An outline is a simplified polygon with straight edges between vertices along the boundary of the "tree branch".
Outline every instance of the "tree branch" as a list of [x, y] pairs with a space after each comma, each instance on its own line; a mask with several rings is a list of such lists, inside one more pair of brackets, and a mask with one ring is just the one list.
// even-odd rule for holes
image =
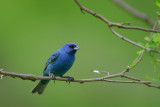
[[[137, 18], [138, 18], [144, 21], [149, 24], [149, 25], [154, 26], [154, 20], [149, 17], [149, 16], [144, 13], [137, 10], [122, 0], [112, 0], [112, 1], [125, 10], [130, 14], [136, 17]], [[157, 28], [159, 28], [157, 24], [156, 27]]]
[[137, 43], [133, 41], [128, 39], [116, 32], [113, 28], [113, 26], [116, 26], [120, 28], [131, 29], [139, 30], [151, 32], [157, 32], [155, 33], [160, 32], [158, 30], [148, 29], [139, 27], [131, 26], [124, 26], [124, 23], [120, 24], [121, 23], [115, 23], [110, 21], [103, 16], [99, 14], [98, 14], [95, 12], [85, 7], [77, 0], [75, 0], [75, 1], [80, 8], [80, 9], [85, 11], [90, 14], [98, 18], [107, 24], [112, 32], [114, 34], [118, 37], [125, 41], [130, 43], [145, 50], [150, 51], [157, 52], [155, 53], [160, 53], [160, 51], [144, 47]]
[[[121, 23], [115, 23], [110, 21], [103, 16], [85, 7], [77, 0], [75, 0], [76, 3], [80, 8], [82, 12], [83, 10], [88, 13], [98, 18], [107, 24], [112, 32], [114, 34], [118, 37], [127, 42], [132, 44], [145, 50], [154, 52], [159, 53], [160, 53], [160, 51], [155, 50], [141, 46], [141, 45], [131, 40], [130, 40], [116, 32], [113, 28], [113, 26], [115, 26], [119, 28], [130, 29], [140, 30], [149, 32], [153, 32], [156, 33], [160, 31], [155, 30], [155, 26], [156, 26], [158, 18], [160, 17], [158, 16], [156, 21], [154, 26], [154, 21], [153, 23], [154, 27], [153, 29], [148, 29], [134, 26], [125, 26], [123, 25], [127, 23], [125, 23], [119, 24]], [[134, 83], [136, 80], [136, 84], [137, 82], [140, 83], [138, 82], [142, 80], [136, 78], [125, 75], [124, 74], [127, 70], [126, 68], [126, 70], [119, 74], [121, 74], [121, 78], [122, 77], [129, 79], [134, 80], [134, 82], [132, 81], [127, 81], [130, 83]], [[158, 85], [151, 84], [151, 83], [149, 80], [148, 83], [143, 83], [142, 81], [142, 84], [144, 84], [150, 87], [160, 88], [160, 86]], [[117, 82], [121, 83], [122, 82], [118, 80], [109, 80], [106, 78], [105, 80], [108, 82]], [[143, 53], [138, 60], [134, 66], [138, 64], [141, 60], [142, 58], [144, 53]], [[145, 19], [149, 17], [146, 17], [144, 18], [142, 18], [150, 23], [151, 20], [149, 19]], [[122, 83], [126, 83], [126, 80], [125, 82], [123, 81]], [[129, 23], [127, 24], [129, 25]], [[152, 36], [152, 33], [151, 34]]]
[[[119, 73], [111, 75], [107, 72], [97, 71], [96, 69], [96, 73], [103, 73], [107, 74], [106, 76], [97, 78], [81, 79], [75, 79], [72, 81], [69, 82], [76, 82], [81, 83], [90, 82], [101, 81], [108, 82], [123, 83], [129, 83], [144, 84], [150, 87], [160, 88], [160, 86], [151, 84], [151, 81], [143, 81], [134, 77], [129, 76], [124, 73], [129, 72], [129, 68], [128, 66], [125, 70]], [[9, 76], [15, 78], [20, 78], [24, 80], [29, 80], [33, 81], [40, 80], [53, 80], [53, 78], [48, 76], [38, 76], [31, 74], [21, 74], [10, 72], [3, 71], [3, 69], [0, 69], [0, 76], [2, 76], [4, 77], [0, 79], [2, 79], [7, 76]], [[114, 80], [109, 80], [110, 78], [114, 78], [116, 77], [120, 77], [125, 78], [129, 80], [132, 80], [130, 81]], [[68, 79], [66, 78], [56, 77], [56, 80], [61, 81], [68, 81]], [[94, 70], [93, 72], [95, 72]]]
[[78, 0], [74, 0], [80, 8], [82, 10], [87, 11], [85, 12], [89, 13], [94, 16], [100, 19], [106, 23], [110, 26], [116, 26], [120, 28], [131, 29], [140, 30], [149, 32], [153, 32], [157, 33], [160, 32], [159, 30], [155, 30], [144, 28], [139, 27], [135, 26], [124, 26], [124, 23], [120, 24], [122, 23], [115, 23], [110, 21], [103, 16], [99, 14], [98, 14], [95, 12], [83, 6]]

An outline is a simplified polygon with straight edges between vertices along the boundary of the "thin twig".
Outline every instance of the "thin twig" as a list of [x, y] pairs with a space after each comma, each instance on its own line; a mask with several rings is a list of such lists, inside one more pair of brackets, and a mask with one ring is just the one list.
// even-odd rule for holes
[[106, 79], [105, 81], [110, 82], [123, 83], [133, 83], [146, 84], [150, 84], [152, 82], [148, 81], [147, 82], [145, 81], [126, 81], [114, 80], [110, 80]]
[[133, 67], [134, 67], [142, 60], [144, 53], [144, 51], [136, 62]]
[[113, 34], [115, 34], [115, 35], [123, 40], [125, 40], [125, 41], [130, 43], [136, 46], [148, 51], [152, 51], [158, 53], [160, 53], [160, 51], [148, 48], [145, 47], [140, 45], [140, 44], [137, 43], [121, 35], [115, 31], [112, 27], [113, 26], [109, 26], [109, 27]]
[[75, 0], [75, 1], [80, 8], [80, 9], [85, 11], [94, 16], [100, 19], [109, 25], [114, 26], [116, 26], [120, 28], [132, 29], [145, 31], [150, 32], [157, 32], [155, 33], [160, 32], [159, 30], [155, 30], [144, 28], [139, 27], [135, 26], [124, 26], [123, 24], [119, 23], [115, 23], [110, 21], [103, 16], [85, 7], [77, 0]]
[[110, 27], [109, 27], [113, 34], [115, 34], [115, 35], [123, 40], [124, 40], [130, 43], [143, 49], [147, 50], [148, 49], [144, 47], [135, 42], [130, 40], [116, 32], [112, 27], [111, 25]]
[[136, 26], [124, 26], [124, 25], [119, 23], [115, 23], [111, 22], [110, 25], [112, 26], [116, 26], [120, 28], [127, 29], [131, 29], [140, 30], [144, 31], [151, 32], [159, 33], [159, 30], [154, 30], [140, 27]]
[[[158, 23], [158, 22], [160, 15], [158, 15], [156, 19], [155, 23], [153, 27], [153, 30], [155, 30]], [[151, 32], [150, 36], [149, 37], [150, 40], [154, 32]]]
[[[137, 18], [138, 18], [144, 21], [149, 24], [149, 25], [154, 26], [154, 22], [155, 23], [153, 19], [152, 19], [147, 15], [144, 13], [139, 11], [128, 4], [122, 0], [112, 0], [112, 1], [122, 8], [126, 10], [129, 14], [131, 14]], [[156, 24], [156, 28], [160, 28], [157, 26]]]
[[75, 1], [80, 8], [80, 9], [85, 11], [94, 16], [98, 18], [107, 24], [112, 32], [114, 34], [118, 37], [125, 41], [130, 43], [145, 50], [154, 52], [159, 53], [160, 53], [160, 51], [144, 47], [137, 43], [133, 41], [126, 38], [115, 31], [115, 30], [111, 27], [116, 26], [120, 28], [133, 29], [145, 31], [152, 32], [156, 32], [156, 30], [149, 29], [137, 27], [129, 26], [125, 26], [122, 24], [118, 23], [114, 23], [110, 21], [103, 16], [99, 14], [98, 14], [95, 12], [85, 7], [77, 0], [75, 0]]

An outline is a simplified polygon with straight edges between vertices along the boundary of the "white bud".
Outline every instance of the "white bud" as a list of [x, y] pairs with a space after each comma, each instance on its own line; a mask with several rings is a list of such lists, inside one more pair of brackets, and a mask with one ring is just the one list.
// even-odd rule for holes
[[97, 70], [93, 70], [92, 72], [97, 73], [101, 73]]
[[3, 76], [5, 75], [0, 75], [0, 79], [3, 79]]

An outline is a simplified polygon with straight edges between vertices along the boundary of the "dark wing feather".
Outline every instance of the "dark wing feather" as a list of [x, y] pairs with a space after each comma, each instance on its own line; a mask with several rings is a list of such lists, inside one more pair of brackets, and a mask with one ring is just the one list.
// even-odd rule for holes
[[49, 64], [54, 61], [55, 61], [57, 57], [58, 57], [60, 53], [57, 51], [53, 53], [47, 61], [44, 68], [43, 72], [43, 74]]

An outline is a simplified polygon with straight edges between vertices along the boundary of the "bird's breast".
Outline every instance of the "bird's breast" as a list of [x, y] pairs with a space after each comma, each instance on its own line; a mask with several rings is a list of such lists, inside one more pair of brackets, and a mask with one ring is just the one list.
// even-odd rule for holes
[[65, 54], [61, 55], [56, 59], [57, 60], [52, 63], [50, 64], [52, 64], [51, 67], [52, 70], [50, 70], [54, 72], [53, 73], [57, 76], [63, 75], [65, 73], [70, 69], [73, 64], [74, 60], [75, 60], [75, 56], [74, 55], [70, 55]]

